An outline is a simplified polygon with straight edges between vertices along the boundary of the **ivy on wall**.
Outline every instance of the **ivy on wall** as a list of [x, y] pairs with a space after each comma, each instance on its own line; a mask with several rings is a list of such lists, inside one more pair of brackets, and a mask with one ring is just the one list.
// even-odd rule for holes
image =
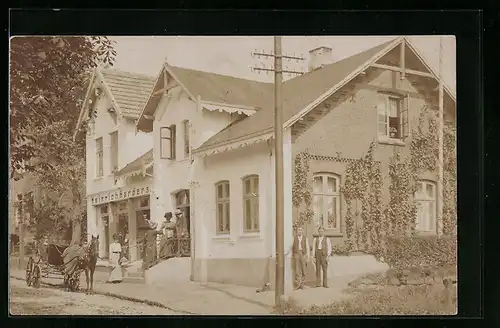
[[[436, 111], [430, 111], [426, 105], [420, 110], [419, 123], [412, 133], [412, 137], [409, 147], [409, 155], [404, 157], [395, 147], [394, 155], [390, 158], [387, 179], [383, 179], [379, 162], [374, 160], [373, 155], [376, 143], [372, 142], [367, 152], [361, 159], [348, 162], [345, 175], [345, 183], [342, 190], [346, 203], [346, 248], [352, 251], [362, 249], [382, 257], [386, 235], [405, 235], [412, 234], [415, 230], [417, 209], [414, 197], [421, 174], [427, 171], [435, 172], [438, 167], [438, 155], [439, 149], [437, 116]], [[443, 194], [443, 215], [442, 220], [443, 234], [449, 235], [455, 232], [456, 220], [456, 129], [450, 124], [445, 124], [444, 129]], [[389, 181], [389, 203], [384, 207], [382, 200], [383, 181]], [[358, 203], [361, 205], [360, 213]]]
[[294, 179], [292, 193], [292, 202], [296, 211], [296, 215], [293, 223], [294, 227], [303, 227], [311, 222], [314, 215], [314, 212], [312, 208], [312, 189], [311, 182], [309, 178], [310, 170], [309, 161], [304, 153], [300, 153], [295, 157], [294, 168]]
[[[346, 168], [345, 179], [345, 183], [341, 190], [344, 196], [346, 203], [346, 248], [350, 250], [369, 249], [371, 244], [377, 244], [380, 239], [382, 221], [382, 202], [381, 198], [382, 190], [382, 180], [380, 167], [380, 163], [374, 160], [374, 156], [375, 142], [372, 142], [365, 156], [358, 160], [349, 163]], [[353, 216], [353, 202], [356, 210]], [[361, 212], [359, 212], [359, 201], [361, 204]]]
[[[305, 153], [298, 154], [295, 159], [292, 201], [297, 214], [294, 221], [294, 227], [304, 226], [311, 222], [314, 215], [312, 207], [312, 188], [309, 164], [309, 159], [334, 161], [345, 163], [346, 167], [341, 192], [344, 197], [346, 207], [345, 216], [345, 251], [364, 250], [380, 258], [385, 254], [387, 236], [411, 235], [415, 230], [417, 209], [414, 197], [421, 174], [427, 171], [436, 172], [438, 167], [438, 152], [439, 152], [437, 111], [432, 111], [426, 105], [420, 109], [419, 123], [412, 131], [412, 137], [408, 148], [409, 152], [405, 157], [396, 147], [389, 161], [388, 173], [383, 177], [380, 163], [373, 158], [377, 142], [371, 143], [365, 155], [358, 159], [318, 156]], [[444, 129], [443, 194], [443, 207], [442, 228], [444, 236], [456, 233], [456, 130], [452, 124], [445, 124]], [[382, 199], [382, 193], [386, 180], [389, 184], [389, 201], [385, 205]]]

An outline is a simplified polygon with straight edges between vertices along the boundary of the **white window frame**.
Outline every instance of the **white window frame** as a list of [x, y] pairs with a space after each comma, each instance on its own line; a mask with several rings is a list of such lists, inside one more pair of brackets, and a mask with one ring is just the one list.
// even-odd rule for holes
[[[160, 159], [166, 159], [175, 160], [176, 156], [176, 125], [171, 125], [167, 127], [160, 127]], [[166, 155], [163, 153], [165, 148], [167, 144], [169, 150]], [[168, 143], [165, 145], [166, 144], [163, 143]]]
[[[409, 96], [390, 94], [383, 94], [384, 100], [377, 107], [377, 133], [379, 138], [384, 138], [394, 140], [403, 140], [408, 137], [410, 132], [409, 123]], [[390, 125], [390, 107], [391, 101], [396, 101], [397, 105], [397, 111], [398, 127], [396, 136], [391, 136]], [[379, 119], [383, 115], [384, 120]], [[381, 127], [382, 124], [385, 127]]]
[[[329, 231], [340, 232], [341, 218], [341, 213], [340, 206], [341, 208], [340, 187], [340, 177], [338, 174], [323, 172], [320, 172], [313, 174], [313, 199], [314, 219], [316, 223], [320, 222], [322, 223], [322, 227]], [[335, 224], [337, 226], [330, 226], [328, 218], [328, 200], [333, 198], [335, 205], [335, 215], [336, 219]], [[322, 182], [322, 187], [319, 191], [314, 189], [315, 185], [314, 185], [316, 178], [321, 178]], [[322, 206], [322, 210], [318, 213], [316, 210], [316, 199], [321, 198]], [[330, 191], [328, 189], [328, 179], [330, 178], [334, 180], [334, 190]]]
[[[417, 207], [416, 225], [415, 228], [416, 231], [422, 233], [437, 233], [437, 186], [435, 182], [427, 180], [420, 180], [418, 182], [421, 188], [422, 194], [416, 191], [414, 197]], [[433, 195], [429, 196], [427, 193], [427, 186], [432, 185]], [[429, 206], [433, 214], [434, 214], [432, 218], [428, 216], [429, 212]]]
[[95, 178], [99, 178], [103, 177], [104, 173], [104, 144], [103, 139], [104, 138], [100, 137], [95, 139], [96, 155], [96, 161]]
[[[230, 199], [231, 192], [230, 187], [230, 182], [227, 180], [216, 182], [215, 187], [216, 215], [216, 235], [229, 235], [231, 230], [231, 226]], [[222, 188], [222, 196], [219, 196], [219, 188]], [[222, 206], [222, 217], [221, 217], [219, 209], [220, 206]], [[222, 221], [222, 229], [220, 228]]]
[[[259, 193], [260, 183], [258, 175], [247, 175], [242, 180], [243, 206], [243, 233], [259, 233], [260, 231], [259, 198]], [[247, 228], [247, 199], [250, 202], [251, 228]], [[251, 190], [248, 194], [246, 191], [246, 181], [250, 181], [250, 188]], [[255, 187], [255, 181], [257, 181], [257, 187]]]

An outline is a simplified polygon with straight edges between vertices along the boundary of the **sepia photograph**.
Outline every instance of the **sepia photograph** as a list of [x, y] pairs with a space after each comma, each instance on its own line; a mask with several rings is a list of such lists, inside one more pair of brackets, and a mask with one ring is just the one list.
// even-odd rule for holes
[[457, 315], [457, 163], [456, 126], [456, 45], [454, 36], [96, 36], [53, 36], [12, 36], [9, 45], [9, 314], [15, 316], [52, 315], [330, 315]]

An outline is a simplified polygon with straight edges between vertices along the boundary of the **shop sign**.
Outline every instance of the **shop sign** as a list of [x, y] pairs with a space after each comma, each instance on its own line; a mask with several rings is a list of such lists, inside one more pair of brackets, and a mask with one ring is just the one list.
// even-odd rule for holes
[[150, 186], [144, 186], [142, 187], [135, 187], [121, 188], [116, 190], [104, 192], [91, 196], [91, 201], [92, 205], [98, 205], [106, 203], [119, 201], [142, 196], [148, 196], [150, 193]]

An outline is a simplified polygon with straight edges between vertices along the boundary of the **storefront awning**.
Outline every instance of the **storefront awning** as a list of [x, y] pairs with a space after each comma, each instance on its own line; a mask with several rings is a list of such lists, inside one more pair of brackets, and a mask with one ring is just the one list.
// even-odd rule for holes
[[141, 174], [145, 173], [149, 168], [152, 168], [153, 162], [153, 148], [143, 155], [124, 166], [124, 167], [115, 173], [116, 178], [117, 177], [123, 178], [127, 177]]

